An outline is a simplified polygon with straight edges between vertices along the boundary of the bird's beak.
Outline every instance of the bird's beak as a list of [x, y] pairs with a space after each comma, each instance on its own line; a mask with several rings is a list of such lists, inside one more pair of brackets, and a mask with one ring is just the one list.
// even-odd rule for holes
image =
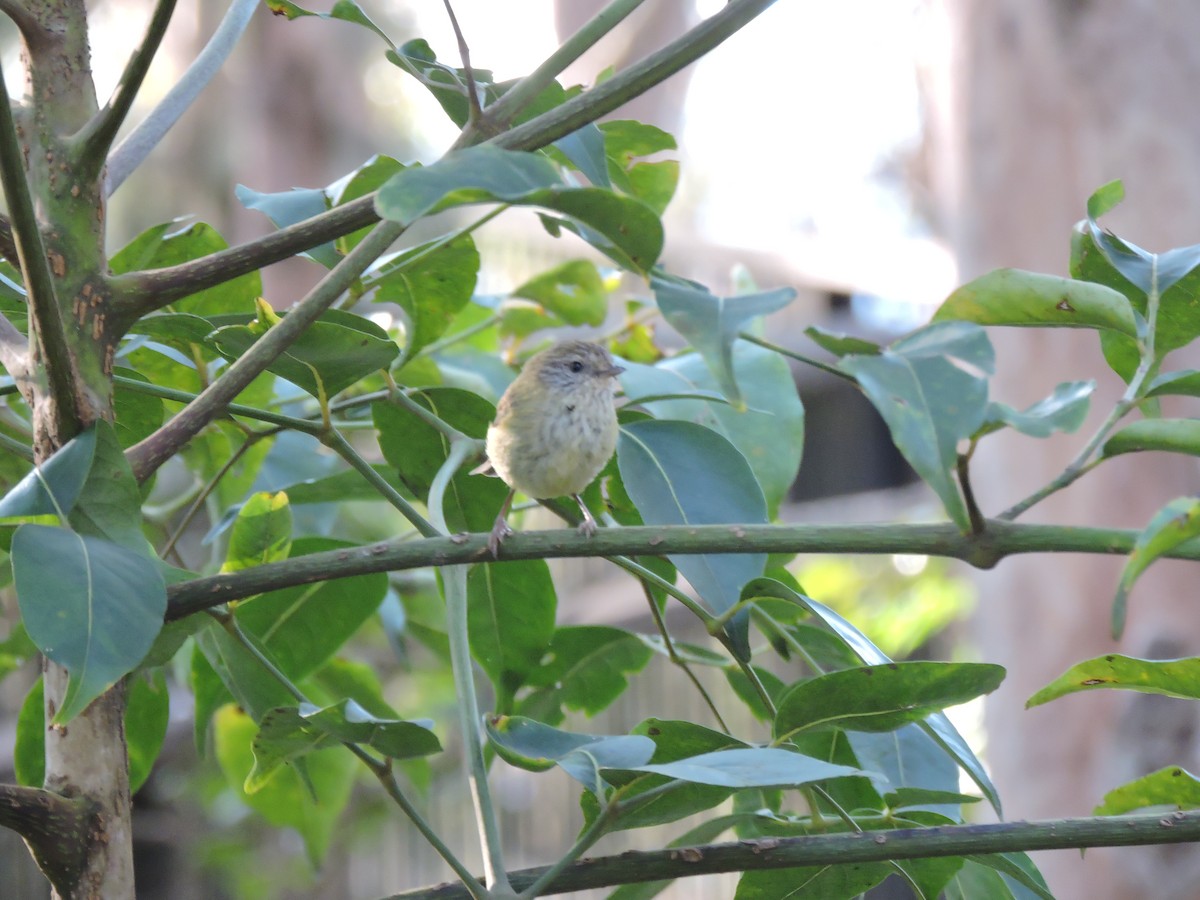
[[626, 370], [624, 367], [614, 365], [606, 369], [600, 371], [599, 374], [604, 377], [615, 377]]

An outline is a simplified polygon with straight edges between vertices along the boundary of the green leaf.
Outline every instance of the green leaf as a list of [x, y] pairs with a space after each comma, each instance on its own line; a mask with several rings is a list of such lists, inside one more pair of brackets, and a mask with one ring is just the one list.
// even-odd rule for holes
[[91, 468], [95, 450], [97, 430], [93, 427], [84, 431], [66, 443], [48, 459], [25, 475], [0, 501], [0, 518], [46, 515], [65, 515], [71, 511], [83, 488]]
[[781, 309], [794, 299], [796, 292], [789, 287], [753, 294], [719, 298], [700, 285], [654, 277], [651, 282], [657, 304], [668, 322], [700, 353], [722, 391], [735, 407], [744, 410], [745, 406], [734, 372], [733, 345], [739, 333], [753, 319]]
[[1004, 678], [1004, 669], [1000, 666], [985, 664], [908, 661], [869, 666], [828, 673], [799, 682], [780, 698], [775, 724], [775, 737], [780, 740], [800, 730], [832, 727], [870, 732], [887, 732], [951, 706], [957, 705], [995, 690]]
[[221, 568], [221, 572], [235, 572], [272, 562], [280, 561], [288, 557], [292, 539], [292, 518], [288, 495], [282, 491], [277, 493], [260, 492], [251, 496], [241, 508], [231, 530], [225, 561]]
[[70, 525], [81, 534], [107, 539], [159, 565], [158, 559], [154, 558], [142, 530], [141, 494], [112, 425], [100, 420], [94, 427], [96, 434], [96, 445], [90, 470], [83, 490], [69, 518]]
[[1200, 808], [1200, 779], [1180, 766], [1170, 766], [1127, 783], [1106, 793], [1103, 802], [1094, 809], [1094, 815], [1120, 815], [1151, 807], [1168, 807], [1179, 810]]
[[169, 722], [169, 695], [166, 680], [162, 672], [157, 670], [150, 678], [135, 677], [130, 680], [128, 699], [124, 716], [129, 765], [130, 792], [135, 793], [149, 776], [165, 739]]
[[972, 281], [955, 290], [934, 314], [933, 321], [962, 320], [984, 325], [1052, 327], [1077, 327], [1112, 330], [1131, 337], [1138, 336], [1137, 322], [1129, 302], [1120, 292], [1102, 284], [1012, 269], [999, 269]]
[[[165, 414], [164, 404], [160, 398], [133, 390], [116, 382], [114, 394], [114, 428], [122, 447], [129, 447], [153, 433], [162, 424]], [[135, 370], [115, 365], [113, 372], [114, 376], [140, 383], [150, 384], [150, 380]]]
[[[387, 368], [399, 353], [399, 349], [383, 329], [367, 319], [338, 310], [328, 310], [267, 367], [269, 371], [286, 379], [317, 398], [330, 398], [374, 371]], [[217, 329], [209, 335], [208, 341], [226, 358], [234, 361], [248, 351], [277, 317], [263, 301], [258, 301], [259, 319], [247, 325], [228, 325]]]
[[405, 359], [410, 359], [419, 351], [444, 335], [454, 318], [470, 300], [475, 287], [481, 259], [470, 235], [461, 235], [448, 242], [435, 241], [409, 249], [385, 263], [371, 276], [371, 282], [376, 288], [372, 298], [375, 302], [395, 303], [400, 306], [406, 321]]
[[635, 771], [662, 775], [678, 780], [730, 788], [771, 787], [791, 787], [834, 778], [864, 774], [860, 769], [833, 764], [785, 749], [773, 747], [723, 749], [663, 764], [646, 764], [629, 768]]
[[804, 443], [804, 412], [790, 367], [779, 354], [739, 340], [733, 346], [733, 362], [737, 380], [755, 400], [755, 407], [740, 412], [731, 406], [702, 399], [646, 400], [649, 394], [685, 391], [701, 394], [717, 387], [714, 376], [699, 354], [681, 354], [652, 367], [629, 363], [620, 379], [627, 396], [640, 403], [657, 418], [691, 421], [724, 435], [745, 457], [763, 491], [769, 516], [774, 516], [794, 481], [800, 465]]
[[524, 712], [533, 703], [540, 709], [552, 708], [559, 711], [556, 718], [561, 722], [563, 708], [583, 712], [589, 716], [594, 716], [615, 701], [628, 687], [628, 675], [641, 671], [652, 656], [652, 651], [638, 636], [617, 628], [591, 625], [562, 627], [556, 630], [545, 655], [530, 673], [529, 680], [538, 690], [522, 701], [520, 708]]
[[530, 560], [501, 566], [481, 565], [472, 567], [468, 574], [468, 628], [473, 655], [496, 689], [496, 708], [505, 712], [510, 711], [515, 693], [537, 669], [554, 634], [556, 596], [548, 565], [542, 560]]
[[1055, 680], [1032, 695], [1026, 703], [1027, 709], [1072, 693], [1104, 688], [1129, 690], [1185, 699], [1200, 700], [1200, 657], [1165, 660], [1145, 660], [1117, 654], [1109, 654], [1075, 664]]
[[[405, 167], [395, 159], [381, 154], [376, 154], [371, 157], [351, 175], [336, 182], [325, 189], [325, 193], [333, 197], [335, 205], [339, 206], [374, 192], [393, 175]], [[360, 243], [373, 227], [373, 223], [337, 238], [334, 243], [336, 250], [335, 262]]]
[[346, 0], [337, 0], [328, 14], [308, 10], [289, 0], [265, 0], [266, 5], [274, 15], [281, 15], [290, 21], [302, 17], [315, 17], [327, 20], [339, 20], [359, 25], [381, 37], [390, 46], [394, 46], [392, 42], [382, 30], [375, 24], [357, 4]]
[[[320, 503], [333, 503], [382, 499], [377, 491], [357, 470], [346, 470], [322, 477], [308, 479], [287, 485], [285, 490], [291, 506]], [[402, 494], [407, 494], [411, 497], [404, 484], [399, 480], [393, 467], [385, 464], [377, 464], [372, 467], [379, 476]]]
[[[701, 426], [675, 421], [640, 421], [622, 427], [616, 455], [623, 484], [647, 525], [684, 525], [767, 522], [765, 498], [745, 458], [725, 438]], [[743, 584], [761, 574], [766, 564], [766, 554], [706, 554], [668, 557], [714, 613], [721, 615], [737, 603]], [[749, 659], [748, 617], [741, 612], [725, 626], [734, 649], [744, 659]]]
[[983, 424], [987, 409], [987, 376], [993, 371], [994, 357], [990, 343], [981, 327], [967, 322], [941, 322], [926, 327], [893, 344], [879, 356], [847, 356], [838, 363], [842, 369], [853, 375], [887, 424], [897, 448], [938, 495], [951, 519], [965, 532], [970, 528], [969, 516], [953, 474], [956, 467], [958, 442], [972, 436]]
[[881, 346], [877, 343], [854, 336], [836, 332], [816, 326], [810, 326], [803, 331], [814, 343], [831, 353], [839, 357], [851, 354], [858, 355], [876, 355], [883, 351]]
[[1184, 497], [1175, 499], [1159, 510], [1139, 535], [1121, 576], [1112, 609], [1112, 632], [1114, 639], [1118, 639], [1124, 631], [1128, 595], [1134, 583], [1151, 563], [1180, 545], [1200, 534], [1200, 499]]
[[322, 708], [309, 704], [272, 710], [264, 716], [253, 742], [254, 766], [245, 782], [246, 793], [253, 793], [263, 788], [284, 764], [290, 764], [316, 750], [346, 742], [372, 749], [389, 759], [406, 759], [438, 753], [442, 748], [429, 723], [374, 717], [352, 700]]
[[252, 742], [257, 729], [253, 720], [231, 703], [217, 710], [214, 723], [216, 757], [228, 784], [245, 804], [260, 814], [273, 826], [295, 828], [303, 838], [309, 861], [316, 868], [325, 855], [343, 809], [349, 800], [358, 764], [352, 756], [339, 747], [307, 754], [304, 761], [305, 778], [293, 768], [284, 769], [254, 794], [245, 793], [244, 784], [254, 765]]
[[603, 769], [629, 769], [649, 760], [654, 752], [654, 742], [641, 735], [599, 736], [562, 731], [527, 718], [495, 716], [488, 718], [486, 725], [487, 735], [499, 756], [512, 765], [532, 771], [544, 771], [556, 765], [597, 795], [602, 795], [608, 784], [600, 774]]
[[[422, 39], [413, 39], [387, 53], [387, 59], [404, 71], [418, 78], [422, 85], [430, 91], [452, 121], [461, 129], [466, 125], [469, 115], [469, 106], [465, 92], [466, 81], [465, 70], [440, 63], [427, 42]], [[476, 86], [483, 89], [489, 100], [497, 96], [491, 71], [472, 67], [472, 73]]]
[[1092, 219], [1098, 219], [1117, 206], [1125, 197], [1123, 182], [1118, 179], [1109, 182], [1099, 188], [1090, 195], [1087, 202], [1087, 216]]
[[513, 296], [527, 299], [539, 304], [554, 317], [551, 321], [555, 324], [584, 325], [598, 326], [603, 323], [608, 310], [608, 294], [600, 274], [593, 263], [585, 260], [571, 260], [546, 271], [523, 283], [512, 291]]
[[903, 804], [925, 806], [950, 818], [961, 818], [958, 805], [963, 802], [975, 802], [973, 797], [965, 801], [958, 799], [959, 770], [955, 762], [929, 734], [916, 723], [905, 725], [894, 731], [883, 733], [851, 731], [844, 735], [860, 767], [882, 774], [886, 779], [888, 794], [883, 800], [894, 809]]
[[575, 188], [565, 185], [556, 166], [543, 156], [482, 145], [449, 153], [432, 166], [406, 169], [392, 177], [376, 195], [376, 210], [382, 218], [409, 224], [432, 212], [466, 204], [504, 202], [515, 205], [534, 206], [564, 215], [578, 223], [565, 225], [624, 266], [638, 272], [647, 272], [661, 254], [663, 239], [662, 226], [653, 210], [639, 201], [599, 188]]
[[985, 422], [980, 432], [986, 434], [1007, 426], [1032, 437], [1045, 438], [1057, 431], [1071, 433], [1078, 429], [1086, 417], [1095, 381], [1078, 381], [1059, 384], [1050, 396], [1019, 412], [1006, 404], [994, 401], [988, 404]]
[[166, 606], [166, 590], [162, 575], [153, 561], [108, 541], [44, 525], [24, 524], [14, 534], [11, 553], [19, 606], [27, 631], [42, 653], [68, 670], [71, 679], [54, 722], [61, 724], [70, 720], [137, 665], [147, 653], [160, 630]]
[[1160, 451], [1200, 455], [1200, 419], [1139, 419], [1123, 427], [1105, 442], [1102, 449], [1102, 457], [1112, 457], [1123, 453], [1155, 450]]
[[16, 734], [13, 749], [13, 770], [17, 783], [25, 786], [42, 787], [45, 779], [45, 731], [44, 704], [44, 684], [40, 675], [24, 698], [16, 719]]
[[[297, 188], [282, 192], [261, 193], [238, 183], [235, 189], [235, 197], [245, 208], [261, 212], [266, 215], [277, 228], [284, 228], [328, 211], [331, 205], [327, 191], [323, 189]], [[327, 268], [332, 268], [341, 258], [333, 242], [327, 242], [298, 255], [311, 259]]]
[[[238, 604], [234, 615], [242, 627], [257, 638], [288, 677], [297, 682], [320, 668], [377, 610], [387, 591], [387, 573], [374, 573], [276, 590]], [[313, 553], [354, 547], [351, 543], [324, 538], [305, 537], [296, 539], [292, 544], [289, 558], [293, 559]], [[273, 705], [290, 705], [286, 702]]]
[[[396, 469], [402, 482], [417, 498], [427, 499], [432, 482], [449, 453], [449, 443], [445, 436], [422, 419], [399, 406], [383, 401], [372, 405], [373, 420], [377, 429], [380, 449], [386, 461]], [[507, 487], [499, 479], [470, 474], [464, 466], [453, 476], [444, 498], [444, 514], [450, 531], [489, 531], [507, 494]], [[415, 400], [446, 422], [470, 437], [482, 438], [495, 414], [495, 406], [475, 392], [456, 388], [432, 388], [412, 395]]]
[[784, 869], [748, 871], [740, 879], [733, 900], [833, 900], [837, 898], [854, 898], [883, 881], [893, 871], [887, 863], [846, 863], [846, 864]]
[[993, 869], [1000, 875], [1007, 894], [972, 894], [970, 900], [977, 896], [1000, 897], [1010, 896], [1019, 900], [1026, 900], [1029, 896], [1050, 900], [1056, 900], [1047, 888], [1044, 878], [1026, 853], [1008, 853], [967, 856], [968, 865], [974, 863]]
[[[860, 631], [840, 615], [817, 601], [798, 592], [774, 579], [758, 578], [746, 584], [743, 590], [743, 601], [759, 597], [778, 598], [795, 604], [807, 610], [827, 629], [838, 636], [861, 661], [870, 665], [880, 665], [891, 662], [889, 658]], [[998, 814], [1002, 814], [999, 796], [982, 764], [944, 714], [936, 713], [919, 722], [919, 727], [972, 778]]]

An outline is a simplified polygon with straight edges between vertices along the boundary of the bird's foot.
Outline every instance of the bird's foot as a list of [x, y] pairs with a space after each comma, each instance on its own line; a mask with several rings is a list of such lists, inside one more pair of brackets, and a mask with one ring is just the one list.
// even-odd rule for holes
[[504, 539], [513, 534], [513, 530], [507, 523], [505, 517], [502, 515], [497, 517], [487, 543], [488, 548], [494, 558], [498, 558], [498, 554], [500, 546]]

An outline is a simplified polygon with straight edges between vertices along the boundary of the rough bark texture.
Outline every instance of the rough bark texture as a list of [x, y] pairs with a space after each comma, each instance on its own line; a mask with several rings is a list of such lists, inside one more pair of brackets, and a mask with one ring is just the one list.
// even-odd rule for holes
[[[1071, 226], [1084, 215], [1087, 195], [1112, 178], [1124, 179], [1128, 199], [1105, 223], [1141, 246], [1159, 250], [1200, 241], [1200, 130], [1189, 112], [1200, 67], [1193, 45], [1200, 22], [1200, 6], [1170, 3], [1148, 15], [1138, 5], [1109, 0], [1047, 4], [1025, 0], [976, 0], [970, 3], [931, 2], [950, 38], [951, 55], [930, 64], [931, 181], [965, 281], [995, 267], [1012, 266], [1065, 274]], [[1172, 763], [1194, 768], [1198, 761], [1196, 704], [1131, 693], [1095, 692], [1024, 711], [1024, 699], [1075, 661], [1116, 650], [1145, 658], [1196, 654], [1195, 566], [1161, 562], [1141, 581], [1133, 594], [1129, 628], [1119, 645], [1109, 637], [1109, 608], [1122, 564], [1121, 560], [1055, 558], [1009, 560], [983, 579], [978, 624], [983, 658], [1009, 666], [1009, 678], [987, 707], [988, 757], [1010, 819], [1087, 814], [1108, 788]], [[1198, 490], [1194, 461], [1160, 456], [1113, 461], [1021, 519], [1141, 527], [1166, 500]], [[1149, 896], [1169, 900], [1195, 897], [1200, 858], [1192, 848], [1148, 847], [1045, 855], [1038, 859], [1056, 895], [1064, 900]], [[999, 360], [993, 396], [1018, 406], [1045, 396], [1056, 382], [1107, 371], [1093, 333], [993, 329]], [[985, 512], [995, 512], [1054, 477], [1083, 442], [1079, 437], [1047, 442], [997, 436], [979, 455], [975, 480]], [[1097, 425], [1122, 387], [1113, 375], [1102, 378], [1084, 434]], [[1184, 351], [1171, 358], [1169, 369], [1191, 366]]]

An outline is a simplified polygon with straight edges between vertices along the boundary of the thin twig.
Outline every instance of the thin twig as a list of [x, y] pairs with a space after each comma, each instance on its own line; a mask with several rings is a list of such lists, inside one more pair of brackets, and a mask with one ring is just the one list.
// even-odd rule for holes
[[228, 404], [329, 308], [360, 274], [404, 232], [405, 225], [386, 221], [379, 224], [293, 308], [215, 381], [171, 420], [154, 433], [125, 452], [136, 478], [143, 482], [208, 423], [225, 413]]
[[254, 11], [259, 7], [259, 0], [232, 0], [228, 10], [207, 44], [178, 81], [151, 113], [136, 126], [109, 154], [106, 176], [106, 195], [113, 194], [159, 143], [163, 137], [191, 105], [219, 70], [242, 36]]
[[75, 137], [80, 144], [81, 177], [90, 179], [99, 174], [117, 132], [123, 124], [142, 85], [151, 64], [158, 51], [175, 8], [176, 0], [158, 0], [147, 27], [145, 36], [130, 58], [117, 86], [105, 107], [96, 112]]
[[456, 37], [466, 83], [469, 111], [468, 126], [479, 121], [482, 114], [480, 104], [478, 88], [471, 65], [469, 48], [452, 7], [450, 0], [443, 0], [446, 11]]

